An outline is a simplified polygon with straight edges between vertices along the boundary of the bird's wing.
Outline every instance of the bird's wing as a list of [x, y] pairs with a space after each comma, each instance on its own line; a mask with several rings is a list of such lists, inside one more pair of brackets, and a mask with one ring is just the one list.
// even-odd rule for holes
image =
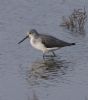
[[42, 35], [40, 36], [41, 38], [42, 43], [48, 48], [56, 47], [60, 47], [69, 46], [72, 44], [70, 43], [68, 43], [58, 39], [52, 36], [46, 35]]

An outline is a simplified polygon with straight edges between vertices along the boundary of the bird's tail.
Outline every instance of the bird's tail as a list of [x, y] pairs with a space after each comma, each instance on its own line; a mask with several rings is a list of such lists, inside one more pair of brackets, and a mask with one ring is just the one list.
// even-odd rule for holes
[[69, 45], [76, 45], [76, 43], [72, 43]]

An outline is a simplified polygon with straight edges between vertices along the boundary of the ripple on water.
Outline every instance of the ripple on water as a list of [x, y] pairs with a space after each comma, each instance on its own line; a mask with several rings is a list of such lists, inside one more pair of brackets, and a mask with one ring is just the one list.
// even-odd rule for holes
[[70, 69], [70, 71], [72, 70], [71, 67], [69, 69], [69, 64], [72, 62], [68, 62], [65, 60], [60, 59], [62, 58], [55, 57], [53, 58], [50, 57], [46, 58], [46, 60], [39, 60], [39, 59], [32, 63], [31, 67], [28, 67], [25, 72], [26, 76], [25, 77], [31, 86], [38, 85], [46, 85], [46, 84], [50, 85], [50, 84], [52, 85], [59, 82], [64, 82], [65, 78], [65, 76], [68, 72]]

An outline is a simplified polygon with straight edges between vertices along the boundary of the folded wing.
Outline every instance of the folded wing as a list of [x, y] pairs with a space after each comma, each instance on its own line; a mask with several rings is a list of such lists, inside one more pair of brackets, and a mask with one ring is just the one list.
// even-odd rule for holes
[[75, 45], [75, 43], [69, 43], [58, 39], [52, 36], [46, 35], [42, 35], [39, 37], [43, 38], [41, 40], [44, 45], [48, 48], [57, 47], [63, 47], [73, 45]]

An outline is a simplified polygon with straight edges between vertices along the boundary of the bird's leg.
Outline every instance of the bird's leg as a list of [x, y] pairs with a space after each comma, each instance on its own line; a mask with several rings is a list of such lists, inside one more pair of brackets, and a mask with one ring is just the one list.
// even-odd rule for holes
[[54, 52], [53, 50], [52, 53], [54, 55], [51, 56], [47, 55], [46, 56], [44, 51], [43, 55], [43, 59], [45, 59], [45, 57], [56, 57], [55, 53]]
[[43, 59], [45, 59], [45, 53], [43, 53]]
[[54, 51], [52, 51], [53, 56], [56, 57], [56, 53], [55, 55]]
[[48, 54], [47, 56], [45, 51], [43, 54], [43, 59], [45, 59], [45, 57], [49, 57]]
[[43, 57], [44, 59], [45, 55], [43, 52]]

